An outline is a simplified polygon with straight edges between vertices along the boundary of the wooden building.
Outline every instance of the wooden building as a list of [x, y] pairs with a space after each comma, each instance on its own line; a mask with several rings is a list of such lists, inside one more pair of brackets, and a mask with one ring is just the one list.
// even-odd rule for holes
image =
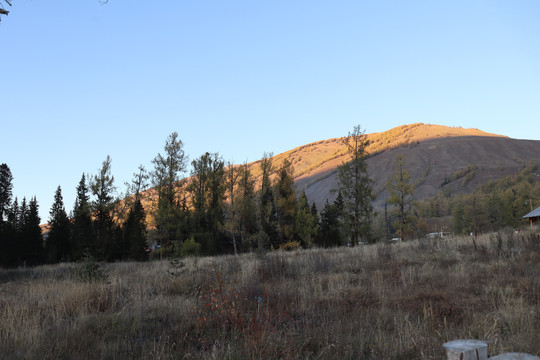
[[524, 218], [522, 219], [529, 219], [531, 229], [534, 229], [534, 227], [540, 224], [540, 207], [537, 208], [526, 215], [522, 217]]

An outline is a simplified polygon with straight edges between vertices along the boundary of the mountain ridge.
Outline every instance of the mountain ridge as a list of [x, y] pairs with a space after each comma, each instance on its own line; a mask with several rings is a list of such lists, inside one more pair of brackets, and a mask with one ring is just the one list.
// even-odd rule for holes
[[[491, 134], [475, 128], [469, 129], [420, 123], [402, 125], [383, 132], [366, 134], [370, 143], [367, 149], [368, 174], [373, 181], [373, 191], [376, 196], [375, 207], [383, 207], [387, 197], [384, 185], [393, 172], [393, 163], [398, 153], [405, 157], [405, 167], [411, 176], [411, 181], [415, 186], [415, 196], [417, 200], [444, 192], [455, 193], [472, 191], [476, 185], [511, 174], [517, 173], [530, 161], [537, 161], [540, 150], [540, 141], [513, 139], [503, 135]], [[337, 186], [337, 167], [349, 159], [342, 138], [332, 138], [303, 145], [273, 156], [274, 177], [283, 160], [288, 159], [292, 164], [295, 183], [298, 192], [305, 190], [308, 200], [315, 203], [318, 209], [322, 209], [327, 199], [331, 202], [335, 199]], [[254, 178], [258, 189], [262, 176], [259, 166], [261, 159], [247, 164]], [[145, 208], [151, 207], [152, 199], [155, 195], [155, 189], [145, 190]]]
[[[459, 127], [448, 127], [440, 125], [435, 125], [418, 123], [407, 125], [402, 125], [383, 132], [366, 134], [370, 144], [366, 150], [370, 157], [384, 151], [409, 145], [415, 142], [438, 138], [465, 136], [474, 136], [505, 137], [501, 135], [492, 134], [476, 129], [466, 129]], [[274, 165], [278, 166], [287, 157], [295, 168], [295, 179], [311, 175], [312, 170], [319, 172], [326, 167], [327, 163], [332, 162], [331, 167], [334, 167], [334, 160], [338, 159], [337, 163], [341, 164], [347, 158], [346, 150], [342, 142], [343, 138], [330, 138], [332, 139], [322, 140], [304, 145], [295, 148], [276, 155], [272, 157]], [[257, 164], [261, 161], [257, 160], [248, 164], [252, 169], [252, 173], [258, 176], [256, 169], [252, 168]], [[311, 155], [309, 159], [302, 158], [308, 148]]]
[[[274, 166], [278, 167], [286, 157], [291, 162], [294, 169], [294, 177], [299, 191], [305, 189], [309, 200], [315, 202], [318, 206], [324, 204], [326, 198], [334, 199], [330, 191], [337, 188], [337, 180], [335, 176], [337, 172], [337, 167], [349, 159], [342, 138], [333, 138], [307, 144], [276, 155], [272, 157]], [[460, 127], [449, 127], [445, 126], [419, 123], [402, 125], [383, 132], [366, 134], [370, 143], [366, 150], [368, 154], [368, 173], [372, 172], [373, 168], [377, 168], [375, 158], [385, 152], [408, 148], [413, 148], [427, 141], [438, 141], [443, 139], [471, 137], [476, 138], [511, 139], [506, 136], [488, 133], [478, 129], [467, 129]], [[256, 167], [260, 160], [247, 164], [257, 179], [261, 176]], [[381, 186], [379, 176], [374, 177], [375, 189]], [[321, 193], [330, 193], [329, 196], [320, 197]]]

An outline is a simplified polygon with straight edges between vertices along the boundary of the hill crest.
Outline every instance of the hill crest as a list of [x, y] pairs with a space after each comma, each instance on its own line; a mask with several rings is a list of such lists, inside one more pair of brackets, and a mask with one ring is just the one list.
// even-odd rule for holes
[[[383, 132], [366, 134], [370, 144], [367, 149], [367, 153], [372, 157], [385, 151], [406, 146], [427, 140], [445, 138], [469, 136], [488, 137], [505, 137], [501, 135], [492, 134], [476, 129], [467, 129], [460, 127], [450, 127], [439, 125], [435, 125], [420, 123], [413, 123], [415, 124], [402, 125]], [[295, 169], [295, 179], [299, 179], [323, 172], [327, 167], [336, 167], [343, 162], [347, 160], [346, 150], [343, 144], [343, 138], [333, 138], [304, 145], [277, 155], [273, 157], [273, 163], [278, 166], [286, 157], [290, 160]], [[249, 165], [258, 164], [258, 160]]]
[[[373, 181], [373, 189], [376, 196], [375, 207], [382, 207], [387, 196], [383, 185], [392, 173], [394, 160], [398, 154], [404, 155], [406, 168], [410, 174], [412, 183], [415, 184], [415, 195], [417, 199], [435, 195], [441, 191], [460, 192], [467, 192], [480, 183], [520, 171], [526, 162], [537, 159], [540, 149], [540, 141], [518, 140], [504, 136], [485, 132], [475, 128], [469, 129], [420, 123], [416, 123], [397, 127], [384, 132], [366, 134], [370, 144], [367, 149], [368, 157], [368, 172]], [[322, 209], [326, 200], [333, 201], [337, 187], [337, 167], [349, 159], [342, 138], [334, 138], [306, 144], [276, 155], [272, 156], [274, 174], [285, 159], [289, 160], [293, 166], [295, 183], [298, 191], [305, 190], [308, 200], [316, 203], [318, 209]], [[262, 177], [259, 166], [261, 159], [247, 164], [258, 188]], [[148, 189], [146, 195], [145, 208], [152, 207], [152, 198], [156, 196], [155, 189]], [[469, 175], [470, 181], [465, 182], [459, 174], [469, 167], [474, 167], [474, 175]]]

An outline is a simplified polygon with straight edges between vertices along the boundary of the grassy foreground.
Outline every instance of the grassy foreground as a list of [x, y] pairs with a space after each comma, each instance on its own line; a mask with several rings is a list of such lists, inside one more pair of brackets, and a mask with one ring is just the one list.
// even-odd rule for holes
[[444, 359], [443, 342], [462, 338], [490, 340], [490, 354], [512, 351], [540, 355], [540, 240], [538, 235], [495, 235], [479, 237], [474, 245], [471, 238], [413, 241], [390, 245], [381, 244], [355, 248], [318, 249], [294, 252], [277, 252], [264, 255], [250, 254], [212, 258], [189, 258], [173, 266], [168, 262], [100, 264], [107, 279], [103, 281], [82, 280], [73, 263], [39, 267], [34, 269], [2, 270], [0, 274], [0, 359], [190, 359]]

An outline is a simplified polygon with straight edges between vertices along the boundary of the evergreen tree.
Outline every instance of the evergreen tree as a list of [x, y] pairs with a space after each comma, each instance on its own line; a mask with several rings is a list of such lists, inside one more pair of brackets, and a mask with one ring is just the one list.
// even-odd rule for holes
[[320, 215], [320, 222], [318, 234], [316, 239], [316, 243], [318, 246], [325, 247], [339, 246], [343, 244], [342, 224], [340, 220], [341, 212], [336, 204], [330, 204], [327, 200], [323, 209]]
[[40, 264], [43, 260], [43, 238], [40, 225], [41, 220], [38, 213], [39, 207], [36, 199], [34, 196], [28, 204], [25, 197], [20, 206], [17, 198], [15, 198], [10, 207], [5, 210], [6, 220], [2, 224], [2, 242], [3, 248], [1, 260], [3, 266], [34, 265]]
[[13, 258], [14, 263], [17, 263], [19, 260], [22, 248], [20, 240], [20, 209], [18, 199], [18, 197], [15, 197], [8, 211], [7, 218], [8, 224], [10, 231], [10, 247]]
[[141, 261], [147, 260], [148, 257], [146, 251], [147, 242], [146, 215], [142, 204], [139, 198], [136, 198], [129, 212], [123, 228], [123, 245], [120, 253], [121, 258], [130, 258], [134, 260]]
[[315, 209], [315, 214], [312, 210], [309, 205], [307, 197], [304, 190], [302, 190], [298, 203], [298, 206], [296, 218], [296, 232], [297, 236], [303, 247], [310, 247], [314, 244], [318, 229], [318, 216]]
[[345, 209], [345, 203], [343, 197], [342, 192], [339, 190], [335, 200], [334, 201], [333, 205], [341, 212], [343, 212]]
[[146, 214], [141, 201], [141, 192], [147, 188], [149, 176], [143, 166], [139, 165], [138, 172], [133, 174], [132, 182], [128, 185], [128, 189], [126, 199], [134, 199], [129, 205], [129, 211], [123, 225], [119, 253], [119, 258], [124, 259], [130, 258], [134, 260], [143, 261], [149, 259], [146, 252], [147, 242], [147, 235]]
[[312, 216], [314, 219], [316, 224], [320, 223], [319, 222], [319, 217], [317, 207], [314, 201], [311, 206], [311, 212]]
[[31, 266], [39, 264], [43, 262], [43, 238], [40, 224], [41, 220], [39, 216], [39, 208], [36, 197], [33, 197], [30, 201], [28, 208], [24, 211], [24, 215], [22, 219], [21, 230], [24, 247], [24, 254], [23, 252], [24, 263]]
[[237, 201], [237, 185], [240, 174], [239, 167], [234, 165], [232, 162], [228, 162], [225, 172], [225, 176], [226, 188], [229, 195], [228, 198], [229, 199], [227, 207], [227, 220], [225, 224], [226, 229], [231, 233], [233, 242], [234, 254], [236, 255], [238, 251], [237, 238], [236, 234], [239, 229], [239, 220], [238, 215], [239, 205]]
[[248, 166], [246, 162], [239, 168], [238, 192], [239, 196], [237, 201], [238, 209], [238, 224], [241, 238], [240, 243], [245, 244], [250, 243], [252, 249], [257, 245], [253, 243], [255, 234], [257, 233], [256, 197], [255, 190], [255, 183]]
[[76, 190], [77, 195], [73, 212], [73, 219], [71, 243], [70, 247], [72, 260], [78, 260], [82, 258], [85, 253], [95, 254], [96, 250], [91, 216], [89, 190], [86, 183], [86, 176], [83, 174]]
[[[9, 167], [4, 163], [0, 165], [0, 225], [4, 221], [4, 217], [11, 203], [12, 191], [12, 185], [13, 177]], [[1, 226], [0, 229], [1, 232]]]
[[16, 228], [20, 230], [22, 230], [24, 224], [28, 215], [28, 211], [29, 211], [26, 199], [26, 197], [24, 197], [22, 202], [18, 211], [17, 221]]
[[5, 163], [0, 165], [0, 247], [2, 250], [0, 253], [0, 267], [9, 265], [10, 260], [14, 257], [12, 250], [11, 238], [12, 232], [11, 227], [7, 219], [8, 214], [11, 203], [12, 191], [12, 183], [13, 177], [9, 168]]
[[2, 246], [3, 251], [1, 252], [2, 256], [2, 266], [11, 267], [18, 265], [20, 261], [20, 256], [22, 247], [20, 241], [19, 214], [18, 198], [16, 197], [7, 207], [4, 211], [6, 220], [2, 224]]
[[208, 207], [210, 230], [215, 249], [219, 251], [221, 247], [221, 242], [223, 235], [224, 211], [225, 194], [224, 173], [224, 160], [216, 153], [215, 153], [211, 162], [210, 193], [211, 194], [209, 208]]
[[344, 199], [340, 190], [338, 190], [338, 194], [332, 205], [335, 207], [335, 213], [337, 217], [337, 220], [341, 227], [340, 231], [343, 238], [346, 234], [351, 233], [351, 222], [346, 220], [345, 204]]
[[178, 133], [174, 132], [167, 138], [164, 148], [165, 154], [163, 155], [159, 154], [153, 159], [154, 169], [152, 173], [152, 182], [158, 193], [157, 209], [154, 213], [154, 219], [158, 234], [158, 242], [162, 245], [168, 246], [177, 236], [177, 232], [182, 231], [179, 227], [181, 214], [178, 192], [183, 186], [183, 179], [182, 174], [186, 171], [188, 158], [184, 153], [182, 141], [178, 137]]
[[367, 174], [366, 149], [369, 144], [367, 137], [359, 125], [354, 127], [353, 132], [343, 139], [343, 143], [351, 160], [343, 164], [338, 167], [338, 187], [344, 196], [346, 220], [350, 224], [348, 234], [353, 245], [357, 245], [361, 237], [371, 240], [370, 228], [373, 211], [373, 207], [372, 202], [374, 198], [372, 191], [372, 181]]
[[54, 202], [50, 211], [49, 221], [50, 229], [46, 241], [46, 246], [45, 246], [47, 261], [50, 263], [56, 263], [65, 260], [69, 261], [73, 252], [71, 248], [71, 224], [64, 206], [61, 187], [58, 185], [54, 198]]
[[206, 253], [213, 254], [217, 253], [221, 248], [221, 241], [224, 217], [224, 200], [225, 196], [224, 175], [224, 162], [217, 153], [211, 154], [207, 152], [197, 159], [192, 162], [191, 182], [188, 186], [188, 190], [192, 195], [194, 224], [195, 228], [195, 240], [202, 245], [202, 251]]
[[96, 242], [96, 254], [98, 258], [112, 260], [117, 256], [119, 250], [117, 244], [115, 243], [116, 229], [113, 217], [113, 212], [115, 204], [114, 192], [115, 190], [114, 181], [114, 177], [111, 173], [111, 159], [108, 155], [98, 174], [93, 176], [90, 182], [90, 189], [95, 198], [92, 208], [95, 213], [94, 231]]
[[258, 211], [259, 217], [258, 222], [259, 231], [257, 243], [258, 250], [266, 250], [270, 248], [272, 244], [278, 244], [277, 217], [277, 211], [270, 176], [273, 172], [272, 154], [265, 153], [260, 163], [260, 167], [262, 175], [261, 187], [259, 193], [259, 207]]
[[15, 197], [12, 203], [7, 212], [7, 221], [13, 229], [20, 230], [20, 218], [21, 220], [20, 212], [20, 208], [18, 204], [18, 199], [19, 198]]
[[28, 207], [26, 197], [24, 197], [19, 208], [17, 212], [17, 217], [15, 221], [14, 226], [16, 230], [16, 234], [15, 238], [17, 242], [16, 246], [18, 250], [16, 255], [17, 257], [17, 265], [25, 265], [28, 257], [31, 250], [28, 242], [25, 233], [23, 233], [23, 228], [27, 218], [28, 214]]
[[296, 217], [297, 204], [296, 191], [293, 175], [294, 170], [293, 170], [291, 162], [286, 158], [278, 170], [278, 177], [275, 190], [277, 215], [278, 235], [279, 243], [272, 244], [276, 249], [280, 245], [294, 240], [295, 235]]

